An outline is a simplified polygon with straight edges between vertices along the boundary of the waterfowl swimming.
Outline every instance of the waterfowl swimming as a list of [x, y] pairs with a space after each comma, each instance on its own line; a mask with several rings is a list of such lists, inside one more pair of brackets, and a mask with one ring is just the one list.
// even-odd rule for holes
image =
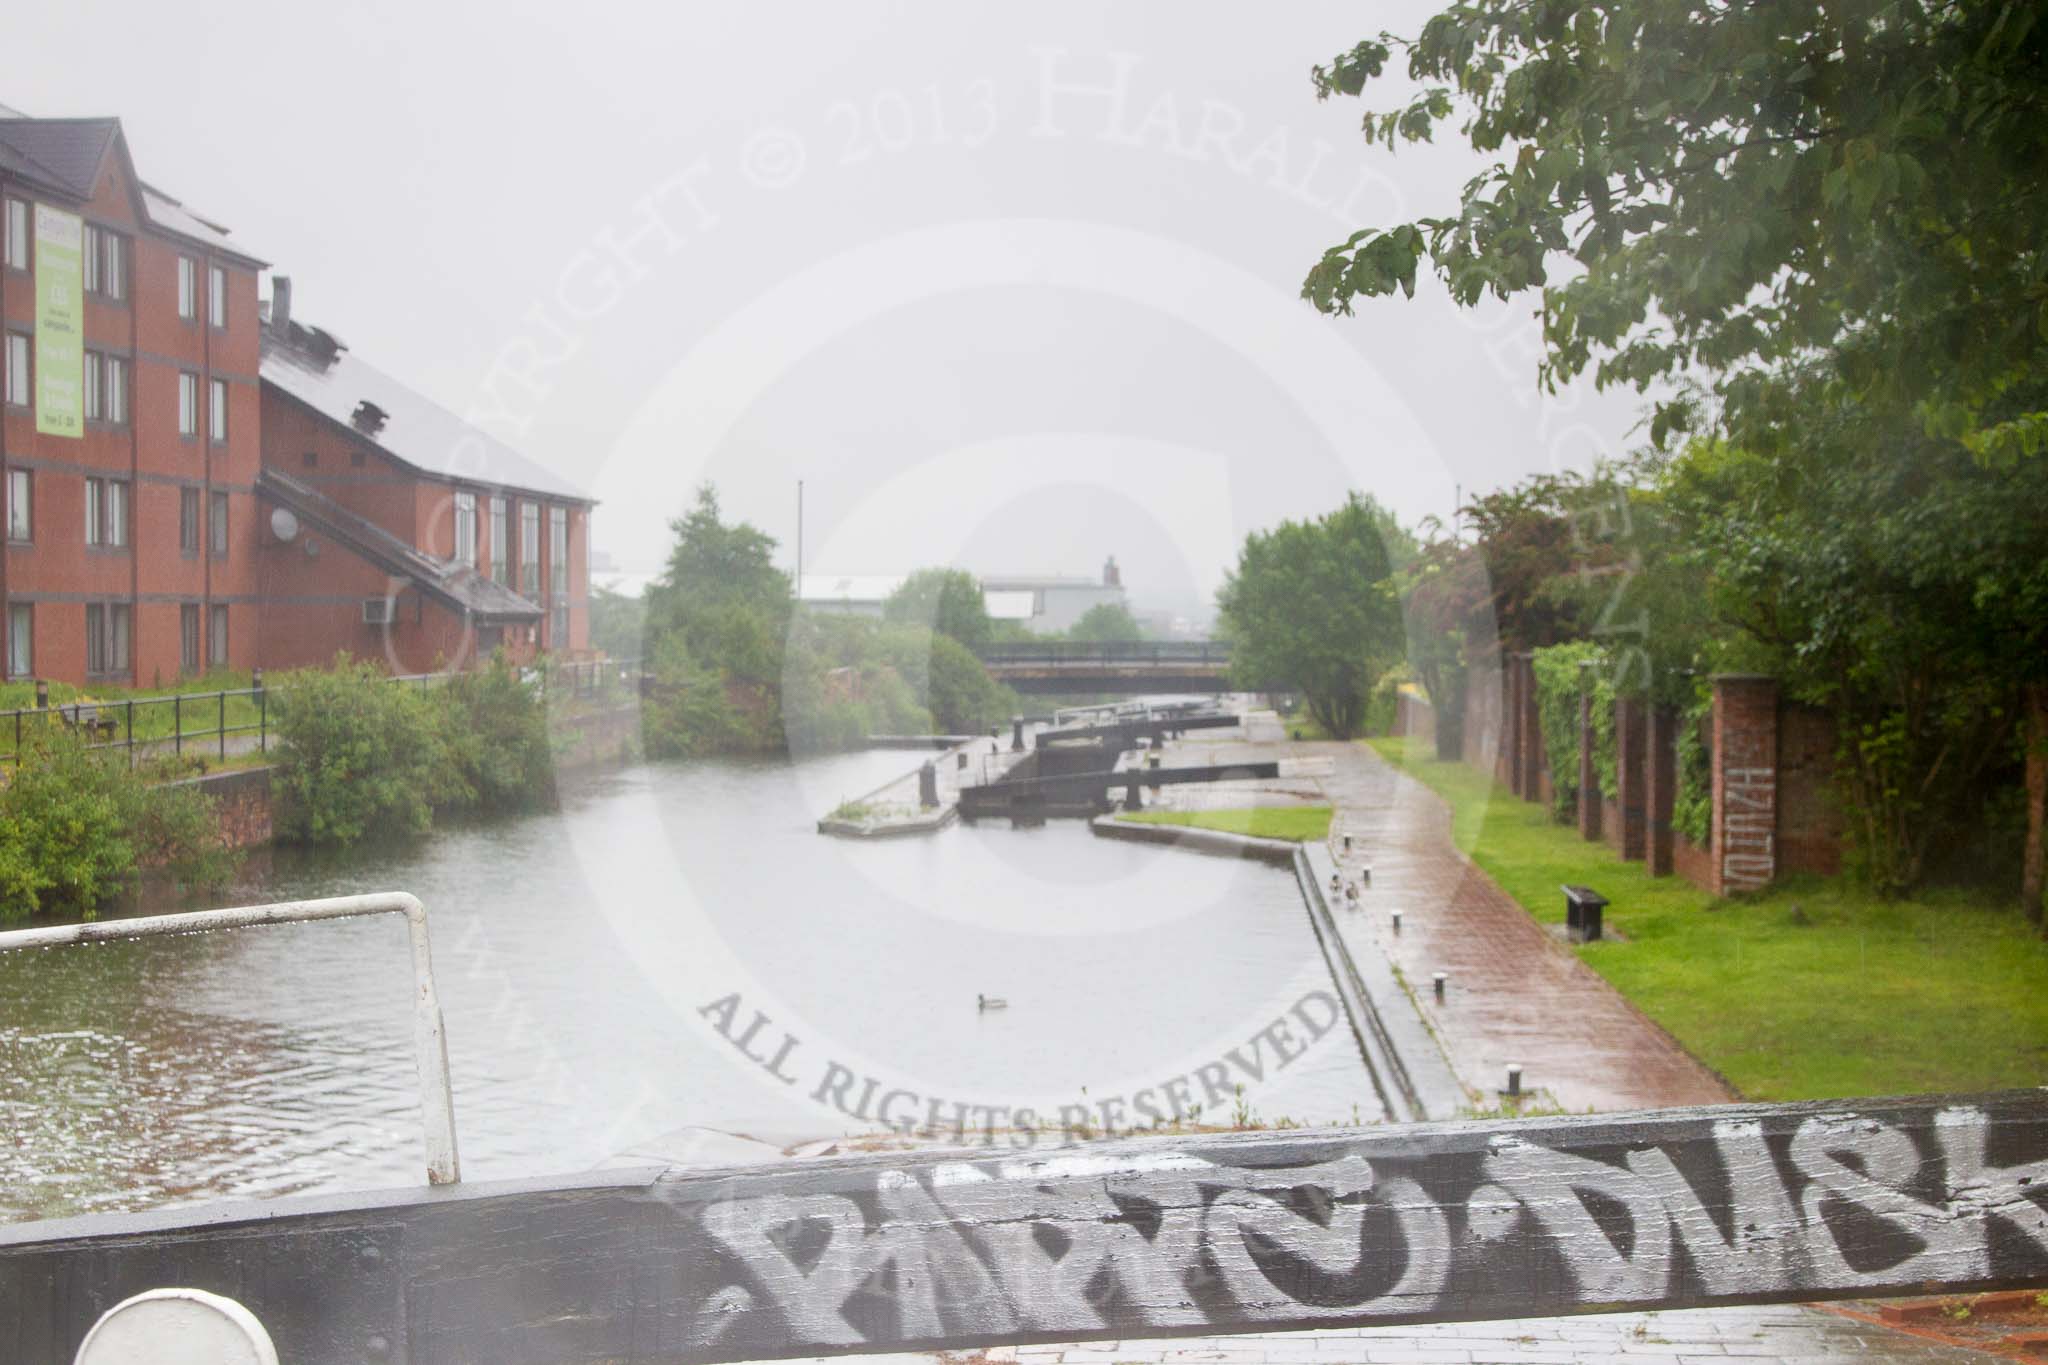
[[981, 994], [977, 994], [978, 1008], [981, 1011], [997, 1010], [1007, 1008], [1007, 1001], [1001, 998], [991, 997]]

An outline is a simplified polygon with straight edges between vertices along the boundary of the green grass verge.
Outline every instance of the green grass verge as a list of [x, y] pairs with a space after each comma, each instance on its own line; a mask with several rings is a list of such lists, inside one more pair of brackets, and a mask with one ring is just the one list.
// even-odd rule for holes
[[1410, 757], [1404, 739], [1369, 740], [1375, 750], [1437, 791], [1452, 806], [1454, 838], [1478, 864], [1539, 921], [1564, 919], [1561, 883], [1585, 883], [1611, 899], [1608, 917], [1630, 939], [1578, 948], [1585, 961], [1750, 1099], [1785, 1100], [2035, 1086], [2048, 1079], [2048, 945], [2032, 934], [2016, 907], [1988, 903], [1985, 895], [1937, 889], [1909, 899], [1880, 901], [1842, 879], [1803, 879], [1742, 900], [1719, 901], [1677, 877], [1650, 878], [1639, 863], [1626, 863], [1463, 763], [1438, 761], [1421, 746]]
[[[180, 679], [160, 687], [129, 688], [98, 684], [82, 688], [63, 682], [50, 682], [49, 693], [52, 709], [82, 702], [98, 706], [101, 715], [116, 721], [115, 743], [126, 741], [131, 725], [136, 741], [167, 739], [181, 733], [187, 736], [214, 736], [223, 720], [221, 700], [215, 697], [179, 702], [173, 698], [190, 698], [197, 694], [249, 689], [251, 675], [241, 671], [217, 670], [204, 675]], [[225, 698], [225, 724], [232, 730], [259, 723], [259, 705], [253, 697]], [[29, 682], [0, 683], [0, 712], [34, 708], [34, 684]], [[11, 716], [0, 727], [0, 755], [13, 755], [15, 747], [15, 722]], [[55, 719], [31, 715], [21, 718], [24, 740], [36, 722], [60, 723]]]
[[1326, 839], [1333, 810], [1327, 806], [1300, 806], [1185, 811], [1157, 810], [1120, 814], [1119, 819], [1135, 823], [1184, 826], [1295, 842]]

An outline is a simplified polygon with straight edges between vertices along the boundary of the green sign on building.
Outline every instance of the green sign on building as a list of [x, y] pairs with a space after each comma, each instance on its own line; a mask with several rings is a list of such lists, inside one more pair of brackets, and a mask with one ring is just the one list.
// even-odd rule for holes
[[84, 433], [83, 352], [84, 312], [82, 261], [83, 222], [80, 217], [39, 203], [35, 206], [36, 366], [36, 426], [39, 433], [77, 438]]

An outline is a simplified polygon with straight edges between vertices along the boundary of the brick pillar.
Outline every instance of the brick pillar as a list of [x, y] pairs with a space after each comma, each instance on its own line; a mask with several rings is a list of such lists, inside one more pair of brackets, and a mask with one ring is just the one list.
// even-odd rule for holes
[[1602, 834], [1602, 800], [1594, 758], [1595, 739], [1589, 665], [1582, 665], [1580, 671], [1578, 753], [1578, 830], [1587, 841], [1598, 841]]
[[1619, 855], [1625, 860], [1642, 860], [1645, 856], [1646, 846], [1645, 751], [1646, 729], [1643, 702], [1635, 699], [1617, 699], [1615, 706], [1617, 789], [1615, 796], [1621, 822]]
[[1772, 882], [1776, 871], [1777, 695], [1775, 680], [1760, 675], [1726, 674], [1713, 677], [1711, 888], [1717, 895], [1758, 889]]
[[1646, 850], [1647, 870], [1651, 876], [1669, 876], [1674, 871], [1673, 818], [1678, 712], [1669, 706], [1652, 706], [1648, 712], [1648, 730], [1645, 754], [1648, 840]]

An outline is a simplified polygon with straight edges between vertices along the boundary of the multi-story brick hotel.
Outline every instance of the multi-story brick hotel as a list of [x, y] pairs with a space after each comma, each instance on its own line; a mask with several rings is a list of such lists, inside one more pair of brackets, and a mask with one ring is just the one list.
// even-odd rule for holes
[[586, 643], [590, 500], [542, 467], [355, 357], [335, 336], [291, 317], [289, 281], [273, 279], [271, 307], [259, 305], [261, 260], [212, 222], [138, 178], [118, 120], [0, 118], [0, 209], [5, 209], [0, 324], [5, 326], [0, 458], [7, 541], [0, 562], [6, 676], [149, 686], [213, 668], [285, 667], [326, 661], [343, 649], [411, 672], [462, 664], [500, 645], [518, 658], [579, 652]]

